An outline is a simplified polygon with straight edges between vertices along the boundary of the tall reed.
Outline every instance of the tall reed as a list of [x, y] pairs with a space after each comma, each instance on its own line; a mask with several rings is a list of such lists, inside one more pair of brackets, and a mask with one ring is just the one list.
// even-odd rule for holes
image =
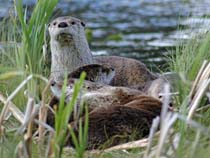
[[[16, 0], [15, 3], [15, 7], [19, 21], [20, 25], [21, 39], [21, 43], [17, 50], [15, 58], [16, 60], [15, 62], [18, 69], [26, 74], [43, 74], [43, 57], [45, 33], [46, 29], [46, 24], [48, 23], [51, 16], [55, 7], [58, 2], [58, 0], [45, 0], [37, 1], [37, 3], [34, 8], [31, 14], [29, 19], [26, 17], [28, 17], [27, 6], [25, 9], [23, 6], [22, 0]], [[36, 95], [36, 87], [37, 81], [33, 80], [28, 86], [30, 87], [28, 87], [32, 94]]]

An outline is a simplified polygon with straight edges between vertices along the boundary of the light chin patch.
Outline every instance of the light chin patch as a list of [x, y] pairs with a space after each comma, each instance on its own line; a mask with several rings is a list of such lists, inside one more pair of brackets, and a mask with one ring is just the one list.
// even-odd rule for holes
[[60, 42], [64, 43], [68, 43], [72, 41], [73, 41], [73, 36], [71, 34], [61, 33], [58, 35], [57, 36], [57, 40]]
[[50, 87], [53, 94], [55, 96], [58, 98], [62, 97], [61, 96], [61, 89], [59, 88], [55, 85], [56, 86], [52, 86]]
[[115, 71], [111, 71], [108, 73], [103, 73], [101, 76], [101, 81], [102, 81], [106, 84], [110, 84], [113, 79], [115, 75]]

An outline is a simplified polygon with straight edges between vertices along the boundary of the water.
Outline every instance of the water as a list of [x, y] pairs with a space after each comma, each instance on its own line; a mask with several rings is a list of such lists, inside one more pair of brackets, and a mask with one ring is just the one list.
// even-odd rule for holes
[[[55, 17], [63, 15], [71, 15], [82, 19], [86, 24], [87, 28], [91, 29], [93, 34], [93, 39], [91, 42], [91, 49], [95, 55], [117, 55], [135, 58], [147, 64], [151, 69], [158, 69], [158, 67], [162, 66], [165, 60], [164, 56], [168, 55], [168, 49], [174, 48], [177, 45], [184, 41], [189, 39], [196, 34], [204, 33], [210, 29], [210, 18], [206, 18], [210, 15], [210, 0], [102, 0], [61, 0], [58, 5], [56, 10]], [[0, 16], [2, 17], [8, 15], [8, 8], [12, 8], [12, 1], [4, 0], [0, 0]], [[108, 39], [112, 35], [117, 35], [122, 39], [118, 41]], [[24, 4], [33, 5], [37, 0], [28, 1], [30, 0], [25, 0]], [[179, 27], [185, 28], [181, 31], [177, 28]]]

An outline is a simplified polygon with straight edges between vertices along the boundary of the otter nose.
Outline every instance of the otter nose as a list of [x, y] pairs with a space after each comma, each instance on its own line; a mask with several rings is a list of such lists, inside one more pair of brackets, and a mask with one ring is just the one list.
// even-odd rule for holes
[[51, 86], [55, 86], [56, 82], [54, 81], [52, 81], [51, 84]]
[[58, 24], [58, 27], [63, 28], [68, 27], [68, 24], [66, 22], [62, 22]]

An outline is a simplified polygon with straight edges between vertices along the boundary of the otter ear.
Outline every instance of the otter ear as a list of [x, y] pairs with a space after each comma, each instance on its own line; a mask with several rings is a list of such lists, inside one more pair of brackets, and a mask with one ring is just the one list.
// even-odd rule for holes
[[82, 21], [81, 20], [81, 25], [84, 27], [87, 25]]

